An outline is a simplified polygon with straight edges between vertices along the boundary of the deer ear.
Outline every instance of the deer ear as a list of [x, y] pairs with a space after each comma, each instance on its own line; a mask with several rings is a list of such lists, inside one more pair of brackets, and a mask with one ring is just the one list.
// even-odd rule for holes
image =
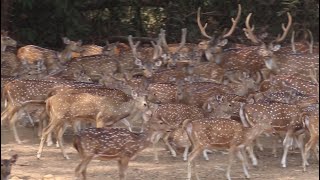
[[218, 47], [219, 46], [223, 47], [224, 46], [228, 43], [228, 39], [224, 39], [218, 43]]
[[77, 45], [81, 46], [82, 44], [82, 40], [78, 40], [80, 41], [77, 41]]
[[251, 98], [246, 102], [249, 104], [254, 104], [254, 98], [253, 97]]
[[162, 61], [157, 61], [155, 64], [156, 67], [160, 67], [162, 63]]
[[142, 61], [140, 59], [136, 58], [135, 60], [135, 64], [139, 66], [142, 66]]
[[70, 40], [66, 37], [63, 37], [62, 39], [64, 44], [70, 44]]
[[275, 52], [278, 51], [281, 47], [282, 46], [278, 44], [278, 45], [273, 46], [271, 50]]

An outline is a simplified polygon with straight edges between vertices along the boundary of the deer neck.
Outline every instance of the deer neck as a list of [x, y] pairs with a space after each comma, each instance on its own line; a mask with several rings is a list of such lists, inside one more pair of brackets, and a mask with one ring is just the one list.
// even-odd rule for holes
[[130, 100], [132, 101], [125, 102], [120, 105], [121, 106], [116, 107], [116, 111], [115, 109], [114, 112], [113, 116], [116, 117], [118, 118], [116, 119], [121, 119], [125, 118], [129, 116], [138, 110], [135, 107], [135, 102], [134, 100]]

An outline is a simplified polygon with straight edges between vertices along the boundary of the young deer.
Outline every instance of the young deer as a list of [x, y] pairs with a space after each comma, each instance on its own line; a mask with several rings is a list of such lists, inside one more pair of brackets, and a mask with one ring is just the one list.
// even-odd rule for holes
[[17, 161], [18, 155], [16, 154], [14, 155], [9, 159], [1, 159], [1, 180], [8, 180], [9, 177], [11, 173], [11, 169], [13, 164]]
[[261, 118], [261, 115], [257, 117], [262, 120], [257, 124], [251, 128], [246, 128], [239, 122], [230, 119], [222, 118], [209, 118], [194, 120], [195, 121], [187, 120], [183, 121], [183, 127], [186, 131], [191, 142], [193, 147], [193, 149], [188, 158], [188, 175], [187, 179], [191, 180], [192, 165], [194, 168], [197, 179], [199, 179], [195, 165], [194, 159], [205, 149], [229, 149], [229, 161], [226, 176], [228, 180], [231, 180], [230, 173], [235, 154], [242, 162], [243, 168], [246, 178], [250, 178], [247, 168], [248, 165], [246, 155], [243, 148], [249, 145], [261, 134], [266, 131], [273, 131], [273, 129], [266, 117]]
[[88, 93], [72, 93], [65, 92], [59, 93], [51, 97], [46, 100], [46, 109], [47, 113], [50, 117], [50, 122], [48, 126], [44, 129], [42, 135], [41, 140], [37, 154], [37, 158], [40, 159], [44, 145], [44, 142], [49, 134], [54, 131], [58, 132], [57, 139], [64, 158], [69, 159], [69, 158], [64, 149], [62, 142], [62, 138], [64, 131], [63, 127], [65, 123], [74, 124], [76, 119], [87, 120], [95, 120], [96, 124], [96, 127], [110, 126], [122, 119], [124, 119], [123, 121], [126, 125], [130, 126], [130, 125], [125, 118], [133, 114], [138, 113], [146, 109], [147, 107], [146, 96], [138, 96], [138, 94], [133, 91], [132, 94], [132, 99], [129, 101], [120, 103], [118, 106], [117, 103], [113, 98], [107, 97], [102, 96], [92, 95]]
[[119, 180], [126, 180], [126, 170], [127, 170], [129, 161], [133, 159], [137, 156], [137, 153], [141, 151], [147, 147], [151, 144], [152, 136], [155, 131], [171, 131], [170, 127], [161, 120], [155, 121], [150, 120], [150, 116], [152, 115], [152, 112], [148, 110], [143, 113], [144, 125], [145, 123], [144, 132], [142, 133], [137, 133], [131, 132], [126, 129], [122, 128], [89, 128], [82, 130], [79, 134], [75, 136], [74, 143], [73, 143], [75, 148], [78, 152], [82, 161], [78, 165], [75, 170], [75, 175], [76, 179], [86, 179], [86, 173], [87, 167], [90, 162], [93, 158], [97, 158], [104, 161], [113, 160], [118, 160], [119, 172]]

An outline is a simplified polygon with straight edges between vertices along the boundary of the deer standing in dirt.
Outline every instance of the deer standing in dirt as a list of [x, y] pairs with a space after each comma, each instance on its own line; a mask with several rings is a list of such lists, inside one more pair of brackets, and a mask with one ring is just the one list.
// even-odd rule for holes
[[44, 104], [49, 92], [56, 86], [60, 86], [63, 85], [67, 87], [77, 88], [86, 87], [90, 87], [103, 88], [103, 86], [93, 85], [93, 84], [61, 80], [34, 80], [28, 79], [30, 80], [15, 80], [11, 82], [7, 83], [3, 90], [3, 94], [4, 101], [8, 103], [5, 109], [1, 114], [1, 124], [8, 122], [13, 131], [16, 142], [20, 144], [22, 143], [18, 135], [17, 130], [15, 125], [18, 119], [17, 118], [19, 114], [24, 111], [23, 107], [28, 105], [37, 104]]
[[43, 131], [39, 148], [37, 155], [37, 158], [40, 159], [44, 145], [44, 141], [45, 141], [49, 133], [54, 131], [58, 132], [57, 139], [62, 152], [64, 158], [69, 159], [69, 158], [64, 149], [62, 142], [62, 137], [64, 132], [63, 127], [64, 123], [74, 124], [75, 120], [79, 120], [80, 119], [88, 121], [89, 120], [95, 120], [97, 127], [111, 126], [118, 121], [127, 117], [135, 113], [140, 113], [147, 108], [146, 96], [139, 96], [133, 90], [132, 95], [132, 99], [126, 102], [121, 103], [120, 105], [116, 105], [116, 102], [112, 102], [112, 97], [95, 96], [88, 93], [71, 93], [65, 92], [59, 93], [51, 97], [46, 100], [46, 109], [47, 113], [50, 117], [49, 124]]
[[17, 161], [18, 157], [18, 155], [17, 154], [13, 155], [10, 159], [2, 159], [1, 157], [1, 180], [8, 180], [9, 177], [11, 173], [12, 165]]
[[88, 128], [83, 130], [78, 134], [75, 137], [73, 145], [78, 152], [82, 161], [78, 165], [75, 170], [75, 175], [76, 179], [86, 179], [86, 173], [87, 167], [90, 162], [93, 158], [96, 158], [104, 161], [113, 160], [113, 159], [118, 160], [119, 172], [119, 180], [126, 180], [126, 170], [127, 170], [129, 161], [134, 159], [138, 153], [150, 145], [152, 141], [152, 135], [157, 131], [164, 131], [166, 132], [171, 131], [171, 127], [164, 122], [160, 120], [154, 121], [151, 119], [152, 113], [149, 109], [143, 113], [144, 129], [144, 133], [137, 133], [131, 132], [126, 129], [122, 128]]
[[257, 124], [251, 128], [246, 128], [239, 122], [226, 118], [208, 118], [193, 120], [193, 121], [188, 119], [183, 122], [183, 127], [186, 131], [191, 142], [193, 147], [192, 151], [189, 155], [188, 160], [188, 175], [187, 179], [191, 180], [192, 174], [191, 175], [192, 168], [194, 168], [196, 177], [199, 179], [194, 160], [198, 155], [201, 152], [205, 149], [229, 149], [229, 161], [226, 174], [227, 179], [231, 180], [230, 173], [232, 164], [235, 156], [236, 156], [241, 160], [243, 168], [246, 178], [250, 178], [247, 168], [248, 164], [244, 148], [252, 143], [258, 136], [264, 132], [273, 132], [273, 129], [266, 117], [264, 115], [261, 119], [261, 115], [256, 115], [256, 118], [260, 119], [259, 124]]
[[[193, 119], [201, 118], [204, 117], [203, 110], [194, 106], [182, 104], [173, 103], [169, 103], [167, 104], [161, 104], [155, 107], [153, 114], [152, 119], [157, 120], [161, 120], [165, 122], [174, 128], [177, 129], [179, 128], [184, 120], [188, 118]], [[154, 154], [154, 158], [156, 163], [158, 163], [159, 162], [157, 149], [155, 149], [156, 145], [160, 139], [162, 137], [166, 145], [169, 149], [173, 157], [176, 157], [176, 153], [175, 151], [169, 143], [168, 140], [170, 133], [168, 133], [158, 132], [155, 136], [154, 143], [153, 141]]]

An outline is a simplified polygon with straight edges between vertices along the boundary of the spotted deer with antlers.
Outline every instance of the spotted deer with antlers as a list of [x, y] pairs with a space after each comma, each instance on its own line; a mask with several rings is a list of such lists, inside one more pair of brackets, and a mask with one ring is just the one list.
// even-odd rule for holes
[[274, 45], [274, 43], [279, 43], [283, 41], [287, 35], [291, 26], [292, 22], [292, 18], [290, 14], [291, 13], [287, 13], [288, 19], [288, 25], [286, 26], [282, 25], [283, 33], [280, 37], [280, 34], [277, 38], [267, 45], [253, 33], [254, 27], [250, 27], [249, 23], [252, 13], [247, 16], [246, 23], [246, 28], [243, 29], [246, 35], [253, 43], [257, 44], [261, 44], [259, 52], [264, 58], [262, 59], [265, 64], [266, 68], [273, 72], [273, 73], [285, 75], [293, 75], [301, 77], [305, 77], [307, 78], [309, 70], [314, 66], [319, 67], [319, 53], [307, 54], [296, 54], [290, 53], [290, 54], [283, 52], [275, 52], [280, 49], [280, 45]]

